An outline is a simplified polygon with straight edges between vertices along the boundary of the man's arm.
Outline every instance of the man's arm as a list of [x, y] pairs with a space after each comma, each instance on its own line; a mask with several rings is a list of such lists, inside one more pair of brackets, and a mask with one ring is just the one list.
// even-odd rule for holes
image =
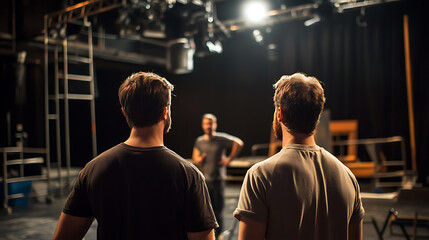
[[240, 220], [239, 229], [239, 233], [238, 240], [263, 240], [265, 237], [266, 228], [266, 224], [258, 221], [254, 220], [241, 216]]
[[353, 223], [350, 223], [349, 228], [349, 240], [362, 240], [363, 222], [363, 218], [361, 221]]
[[92, 223], [94, 219], [92, 218], [78, 217], [67, 214], [62, 212], [60, 216], [56, 230], [53, 239], [69, 240], [80, 240], [84, 237]]
[[222, 159], [219, 163], [219, 164], [223, 165], [227, 165], [234, 159], [238, 156], [242, 149], [244, 145], [243, 141], [241, 139], [237, 138], [235, 138], [233, 142], [233, 143], [230, 155], [227, 157]]
[[189, 240], [213, 240], [215, 239], [214, 230], [212, 229], [213, 230], [209, 230], [201, 232], [188, 232], [188, 236]]
[[200, 154], [202, 153], [197, 149], [199, 148], [194, 147], [193, 150], [192, 158], [196, 164], [198, 164], [202, 163], [204, 159], [206, 156], [206, 154], [204, 153]]

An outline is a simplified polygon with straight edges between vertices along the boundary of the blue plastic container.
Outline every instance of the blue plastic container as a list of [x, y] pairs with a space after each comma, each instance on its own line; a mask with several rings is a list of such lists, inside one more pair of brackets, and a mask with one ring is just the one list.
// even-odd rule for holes
[[[9, 195], [16, 194], [22, 194], [26, 195], [30, 194], [32, 187], [32, 181], [24, 181], [20, 182], [8, 183], [8, 193]], [[9, 201], [8, 205], [12, 207], [16, 207], [27, 206], [28, 204], [28, 197], [24, 197], [22, 198], [9, 199]], [[4, 198], [4, 184], [2, 181], [0, 184], [0, 200], [1, 204], [3, 204]]]

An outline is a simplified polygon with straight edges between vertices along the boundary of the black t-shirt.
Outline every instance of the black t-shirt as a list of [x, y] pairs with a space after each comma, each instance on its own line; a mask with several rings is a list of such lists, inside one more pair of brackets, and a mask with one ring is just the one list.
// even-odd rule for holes
[[86, 165], [79, 175], [64, 207], [63, 212], [74, 216], [85, 217], [96, 217], [98, 224], [97, 239], [187, 239], [187, 232], [198, 232], [212, 229], [218, 227], [210, 202], [208, 191], [202, 174], [191, 164], [164, 146], [149, 148], [143, 148], [133, 147], [122, 143], [101, 154]]

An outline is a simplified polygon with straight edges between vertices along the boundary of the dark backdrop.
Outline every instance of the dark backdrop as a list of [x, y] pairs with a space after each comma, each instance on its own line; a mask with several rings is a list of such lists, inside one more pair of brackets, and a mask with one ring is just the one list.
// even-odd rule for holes
[[[246, 145], [243, 155], [249, 155], [251, 145], [269, 141], [273, 110], [272, 97], [273, 93], [272, 84], [284, 74], [291, 74], [298, 71], [313, 75], [325, 83], [327, 102], [326, 107], [331, 109], [331, 119], [359, 119], [359, 138], [385, 137], [399, 135], [404, 137], [409, 142], [408, 118], [407, 111], [403, 30], [403, 14], [410, 14], [410, 33], [414, 88], [414, 108], [415, 112], [418, 167], [421, 179], [428, 173], [427, 146], [429, 112], [428, 85], [429, 58], [427, 45], [429, 21], [424, 16], [424, 9], [429, 5], [424, 1], [412, 1], [369, 8], [366, 11], [367, 27], [358, 27], [355, 18], [361, 13], [357, 10], [329, 17], [310, 27], [304, 27], [301, 21], [274, 26], [270, 34], [266, 36], [265, 45], [260, 45], [253, 40], [251, 30], [238, 33], [224, 43], [224, 54], [202, 58], [195, 58], [195, 72], [184, 75], [173, 75], [166, 73], [165, 68], [150, 66], [137, 66], [99, 62], [97, 70], [99, 91], [97, 102], [97, 110], [99, 137], [99, 149], [104, 150], [123, 140], [128, 135], [128, 130], [121, 116], [116, 95], [116, 91], [122, 80], [132, 72], [141, 71], [154, 71], [168, 78], [176, 87], [172, 107], [173, 129], [166, 137], [166, 145], [184, 157], [190, 157], [195, 138], [202, 133], [200, 127], [201, 115], [209, 111], [219, 117], [219, 131], [224, 131], [242, 138]], [[276, 44], [277, 49], [274, 53], [275, 61], [267, 48], [268, 43]]]
[[[202, 113], [210, 112], [218, 116], [219, 130], [241, 137], [246, 144], [243, 155], [249, 155], [251, 145], [269, 141], [273, 109], [272, 99], [273, 93], [272, 84], [284, 74], [291, 74], [298, 71], [313, 75], [324, 82], [327, 99], [326, 107], [331, 109], [331, 119], [359, 119], [359, 138], [385, 137], [399, 135], [405, 137], [409, 146], [409, 137], [406, 92], [402, 18], [405, 13], [410, 16], [410, 33], [417, 149], [418, 169], [421, 181], [428, 175], [427, 142], [429, 130], [429, 95], [425, 93], [429, 87], [428, 27], [429, 21], [424, 14], [429, 5], [425, 0], [416, 0], [370, 7], [366, 11], [367, 27], [358, 27], [355, 19], [360, 13], [359, 9], [326, 18], [311, 27], [304, 27], [302, 20], [273, 26], [270, 34], [265, 36], [265, 45], [255, 43], [250, 30], [232, 34], [232, 38], [224, 41], [224, 54], [195, 59], [195, 70], [191, 74], [181, 75], [168, 74], [163, 66], [139, 66], [96, 59], [97, 95], [96, 104], [99, 153], [124, 140], [128, 135], [129, 131], [121, 114], [117, 98], [117, 90], [122, 81], [130, 74], [137, 71], [153, 71], [169, 79], [175, 86], [172, 109], [173, 129], [166, 137], [165, 142], [168, 147], [185, 157], [190, 157], [195, 138], [202, 133], [200, 125]], [[90, 140], [89, 135], [80, 134], [81, 124], [72, 124], [72, 164], [82, 166], [90, 160]], [[71, 107], [72, 116], [85, 116], [88, 111], [84, 106], [75, 105]], [[41, 76], [43, 65], [33, 71], [28, 67], [28, 81], [34, 81], [34, 76]], [[39, 136], [36, 146], [43, 145], [43, 118], [37, 129]], [[43, 106], [43, 98], [36, 94], [37, 99], [31, 103]], [[270, 43], [276, 45], [276, 50], [270, 52], [267, 48]], [[35, 118], [29, 114], [27, 119]]]

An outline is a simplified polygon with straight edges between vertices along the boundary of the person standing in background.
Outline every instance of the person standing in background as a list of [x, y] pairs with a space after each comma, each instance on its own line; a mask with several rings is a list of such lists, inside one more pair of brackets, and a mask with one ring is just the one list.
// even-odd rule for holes
[[[223, 219], [222, 212], [224, 205], [224, 193], [226, 174], [226, 167], [232, 160], [238, 156], [244, 144], [242, 140], [234, 136], [224, 133], [216, 132], [217, 126], [217, 118], [212, 114], [208, 113], [203, 115], [202, 120], [202, 127], [204, 134], [196, 139], [193, 150], [192, 157], [197, 166], [201, 168], [205, 177], [209, 191], [212, 205], [219, 227], [216, 231], [216, 236], [219, 237], [223, 230]], [[226, 156], [226, 152], [230, 147], [231, 149], [229, 156]]]

